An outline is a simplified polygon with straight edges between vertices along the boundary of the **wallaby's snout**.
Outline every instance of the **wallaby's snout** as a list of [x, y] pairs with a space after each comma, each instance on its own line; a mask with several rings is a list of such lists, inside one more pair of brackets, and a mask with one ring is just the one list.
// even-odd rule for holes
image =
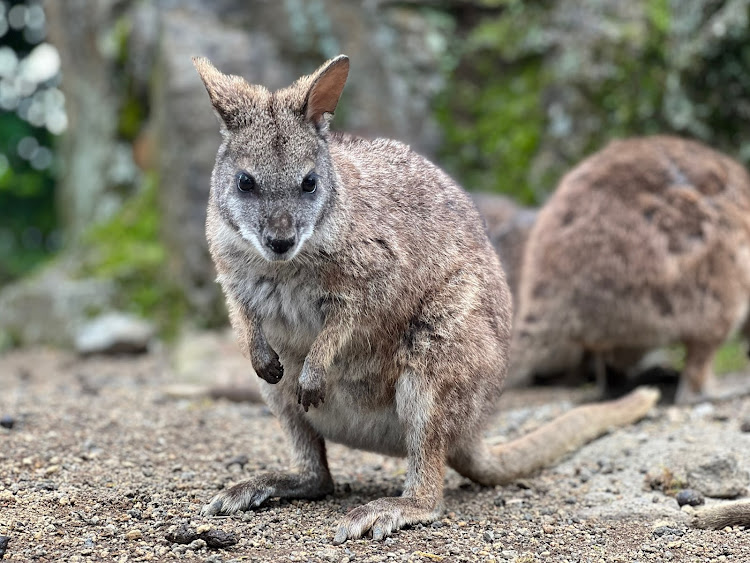
[[275, 238], [269, 235], [266, 235], [265, 243], [267, 247], [277, 254], [281, 255], [285, 253], [295, 245], [296, 241], [296, 237], [294, 236], [287, 238]]
[[294, 248], [297, 242], [297, 235], [292, 215], [288, 212], [282, 211], [272, 215], [268, 221], [263, 233], [262, 238], [263, 244], [273, 252], [273, 259], [279, 259], [290, 250]]

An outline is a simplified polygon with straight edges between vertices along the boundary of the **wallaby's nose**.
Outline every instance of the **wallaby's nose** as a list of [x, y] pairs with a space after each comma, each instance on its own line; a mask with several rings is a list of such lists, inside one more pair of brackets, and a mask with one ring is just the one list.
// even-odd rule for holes
[[278, 238], [273, 238], [267, 235], [265, 241], [267, 246], [277, 254], [283, 254], [295, 245], [295, 237], [293, 236], [289, 238], [282, 239]]

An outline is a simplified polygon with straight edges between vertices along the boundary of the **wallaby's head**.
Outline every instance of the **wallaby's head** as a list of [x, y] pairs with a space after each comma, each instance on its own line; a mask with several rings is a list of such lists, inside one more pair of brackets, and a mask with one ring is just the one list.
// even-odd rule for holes
[[220, 73], [206, 58], [194, 58], [193, 62], [206, 88], [219, 120], [223, 141], [219, 150], [213, 174], [210, 204], [215, 206], [221, 219], [264, 258], [270, 261], [291, 260], [314, 234], [316, 226], [335, 196], [335, 180], [327, 145], [328, 123], [336, 107], [348, 74], [349, 62], [346, 56], [341, 55], [325, 63], [313, 74], [301, 78], [289, 87], [273, 93], [261, 86], [248, 84], [242, 77]]

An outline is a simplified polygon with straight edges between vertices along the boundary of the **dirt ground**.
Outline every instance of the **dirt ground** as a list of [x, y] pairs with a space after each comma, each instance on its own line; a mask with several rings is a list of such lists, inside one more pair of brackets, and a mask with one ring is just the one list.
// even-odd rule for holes
[[[8, 539], [5, 560], [20, 561], [372, 561], [604, 561], [750, 561], [750, 531], [739, 527], [707, 532], [690, 527], [691, 515], [670, 496], [646, 483], [657, 476], [675, 491], [685, 485], [706, 487], [699, 467], [729, 467], [711, 487], [746, 487], [750, 456], [750, 398], [741, 398], [689, 407], [661, 407], [639, 424], [610, 433], [549, 469], [507, 487], [479, 488], [449, 470], [445, 484], [445, 512], [439, 522], [398, 532], [381, 543], [365, 539], [332, 546], [333, 523], [353, 507], [382, 496], [399, 494], [405, 470], [404, 461], [330, 445], [329, 460], [336, 483], [335, 493], [322, 501], [274, 501], [259, 510], [234, 517], [200, 517], [200, 508], [219, 489], [237, 482], [256, 472], [286, 467], [287, 447], [279, 425], [262, 404], [212, 400], [204, 397], [178, 398], [165, 386], [186, 380], [165, 351], [134, 358], [81, 358], [52, 350], [27, 350], [0, 357], [0, 416], [7, 427], [0, 428], [0, 535]], [[506, 392], [487, 434], [489, 440], [500, 441], [520, 435], [582, 400], [583, 391], [548, 388]], [[235, 378], [245, 376], [242, 360], [236, 361], [231, 343], [211, 362], [187, 361], [205, 372], [191, 375], [189, 380], [216, 378], [221, 366]], [[206, 542], [224, 533], [233, 535], [237, 543], [225, 548], [211, 548]], [[174, 542], [182, 524], [201, 536], [186, 545]]]

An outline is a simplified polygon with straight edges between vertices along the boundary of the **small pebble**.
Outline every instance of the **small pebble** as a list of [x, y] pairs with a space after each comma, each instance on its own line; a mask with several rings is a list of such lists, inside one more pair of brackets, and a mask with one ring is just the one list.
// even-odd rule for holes
[[683, 489], [677, 493], [676, 497], [675, 497], [678, 504], [681, 508], [684, 505], [696, 506], [704, 504], [705, 500], [703, 496], [699, 491], [692, 489]]
[[144, 536], [143, 535], [141, 531], [137, 529], [135, 529], [128, 531], [125, 535], [125, 537], [129, 540], [133, 540], [140, 539]]
[[195, 539], [197, 540], [193, 540], [189, 545], [188, 548], [193, 551], [197, 551], [206, 547], [207, 543], [202, 539]]
[[15, 419], [9, 415], [3, 415], [0, 419], [0, 426], [7, 429], [12, 429], [15, 424]]
[[201, 537], [210, 548], [225, 548], [239, 543], [236, 537], [232, 532], [227, 532], [217, 529], [213, 529], [201, 534]]
[[240, 469], [244, 469], [244, 467], [249, 461], [249, 457], [246, 455], [239, 455], [226, 462], [225, 466], [229, 470], [233, 465], [237, 465]]
[[653, 534], [655, 537], [659, 537], [669, 535], [678, 537], [683, 536], [685, 532], [681, 529], [674, 526], [666, 525], [662, 525], [655, 528], [654, 527]]
[[747, 419], [742, 422], [740, 426], [740, 430], [745, 433], [750, 433], [750, 419]]
[[2, 559], [5, 554], [8, 545], [9, 539], [9, 537], [5, 536], [0, 536], [0, 559]]
[[493, 531], [489, 530], [487, 530], [483, 533], [483, 537], [484, 541], [491, 543], [494, 541], [494, 535]]

